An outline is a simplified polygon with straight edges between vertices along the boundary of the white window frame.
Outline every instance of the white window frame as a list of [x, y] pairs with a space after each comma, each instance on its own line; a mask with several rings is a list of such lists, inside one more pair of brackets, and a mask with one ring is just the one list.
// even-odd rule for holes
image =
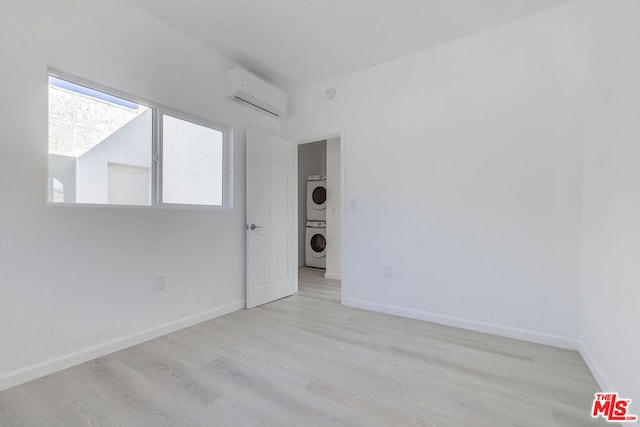
[[[183, 112], [143, 98], [54, 69], [49, 68], [46, 76], [51, 76], [138, 104], [152, 110], [152, 154], [151, 163], [152, 167], [151, 198], [151, 205], [136, 205], [97, 203], [55, 202], [50, 200], [48, 144], [47, 138], [47, 180], [46, 205], [57, 207], [90, 207], [113, 208], [162, 209], [217, 210], [232, 210], [233, 178], [232, 161], [233, 129], [229, 127]], [[163, 170], [163, 125], [162, 120], [164, 115], [218, 131], [223, 133], [222, 166], [222, 205], [217, 205], [166, 203], [162, 200]]]
[[[155, 177], [157, 184], [153, 188], [156, 194], [153, 194], [155, 205], [166, 208], [182, 208], [186, 207], [193, 208], [219, 209], [229, 207], [230, 185], [230, 162], [231, 158], [230, 153], [230, 128], [222, 126], [186, 113], [165, 107], [160, 107], [154, 109], [155, 125], [155, 132], [159, 135], [155, 140], [157, 148], [154, 152], [154, 159]], [[163, 166], [164, 162], [163, 137], [163, 118], [165, 115], [197, 125], [218, 131], [223, 134], [222, 165], [222, 205], [208, 205], [192, 204], [166, 203], [162, 200], [163, 188]]]

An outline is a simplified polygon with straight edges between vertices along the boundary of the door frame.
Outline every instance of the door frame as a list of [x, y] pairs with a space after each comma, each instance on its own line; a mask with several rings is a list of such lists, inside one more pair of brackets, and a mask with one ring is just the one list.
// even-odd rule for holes
[[[341, 304], [344, 299], [345, 280], [344, 269], [346, 265], [347, 255], [347, 230], [345, 226], [345, 213], [347, 204], [346, 167], [346, 127], [340, 131], [327, 133], [314, 137], [309, 137], [293, 141], [295, 142], [298, 151], [300, 145], [332, 139], [336, 138], [340, 138], [340, 178], [341, 204], [339, 213], [341, 226], [340, 241], [341, 287]], [[296, 254], [298, 253], [299, 247], [299, 231], [298, 222], [299, 220], [298, 209], [295, 209], [295, 216], [296, 226], [294, 231], [296, 246]], [[295, 172], [296, 188], [300, 185], [298, 178], [298, 157], [296, 154], [295, 161], [296, 174]], [[298, 196], [298, 190], [295, 193], [295, 203], [297, 207], [299, 203]], [[296, 279], [296, 291], [298, 288], [298, 282]], [[296, 258], [296, 265], [300, 268]]]

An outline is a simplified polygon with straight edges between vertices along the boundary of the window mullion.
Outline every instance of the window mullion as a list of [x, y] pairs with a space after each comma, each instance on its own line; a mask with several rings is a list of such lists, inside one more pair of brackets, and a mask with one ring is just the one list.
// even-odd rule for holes
[[154, 152], [153, 156], [154, 174], [153, 190], [154, 192], [154, 206], [162, 206], [162, 113], [158, 107], [154, 107], [154, 125], [153, 140]]

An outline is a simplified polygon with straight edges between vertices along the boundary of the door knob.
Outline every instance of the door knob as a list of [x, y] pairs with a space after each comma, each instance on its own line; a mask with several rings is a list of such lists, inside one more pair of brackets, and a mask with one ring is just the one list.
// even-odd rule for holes
[[249, 227], [249, 229], [253, 231], [254, 230], [258, 228], [262, 228], [262, 226], [256, 226], [256, 225], [252, 223]]

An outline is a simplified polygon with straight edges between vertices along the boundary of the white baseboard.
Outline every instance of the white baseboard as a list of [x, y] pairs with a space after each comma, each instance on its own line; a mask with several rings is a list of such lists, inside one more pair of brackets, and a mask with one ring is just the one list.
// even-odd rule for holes
[[150, 340], [187, 327], [242, 309], [247, 305], [244, 299], [197, 314], [189, 316], [123, 337], [80, 350], [0, 375], [0, 391], [19, 385], [24, 383], [71, 367], [94, 359]]
[[337, 280], [341, 280], [341, 275], [339, 274], [335, 274], [326, 272], [324, 276], [327, 279]]
[[615, 391], [610, 380], [596, 360], [591, 352], [585, 344], [581, 341], [579, 351], [581, 355], [594, 377], [600, 388], [604, 392], [613, 392]]
[[511, 338], [568, 349], [576, 351], [580, 349], [580, 344], [579, 340], [568, 337], [506, 326], [446, 315], [407, 308], [376, 303], [354, 299], [344, 298], [341, 303], [348, 306], [410, 318], [486, 333]]

